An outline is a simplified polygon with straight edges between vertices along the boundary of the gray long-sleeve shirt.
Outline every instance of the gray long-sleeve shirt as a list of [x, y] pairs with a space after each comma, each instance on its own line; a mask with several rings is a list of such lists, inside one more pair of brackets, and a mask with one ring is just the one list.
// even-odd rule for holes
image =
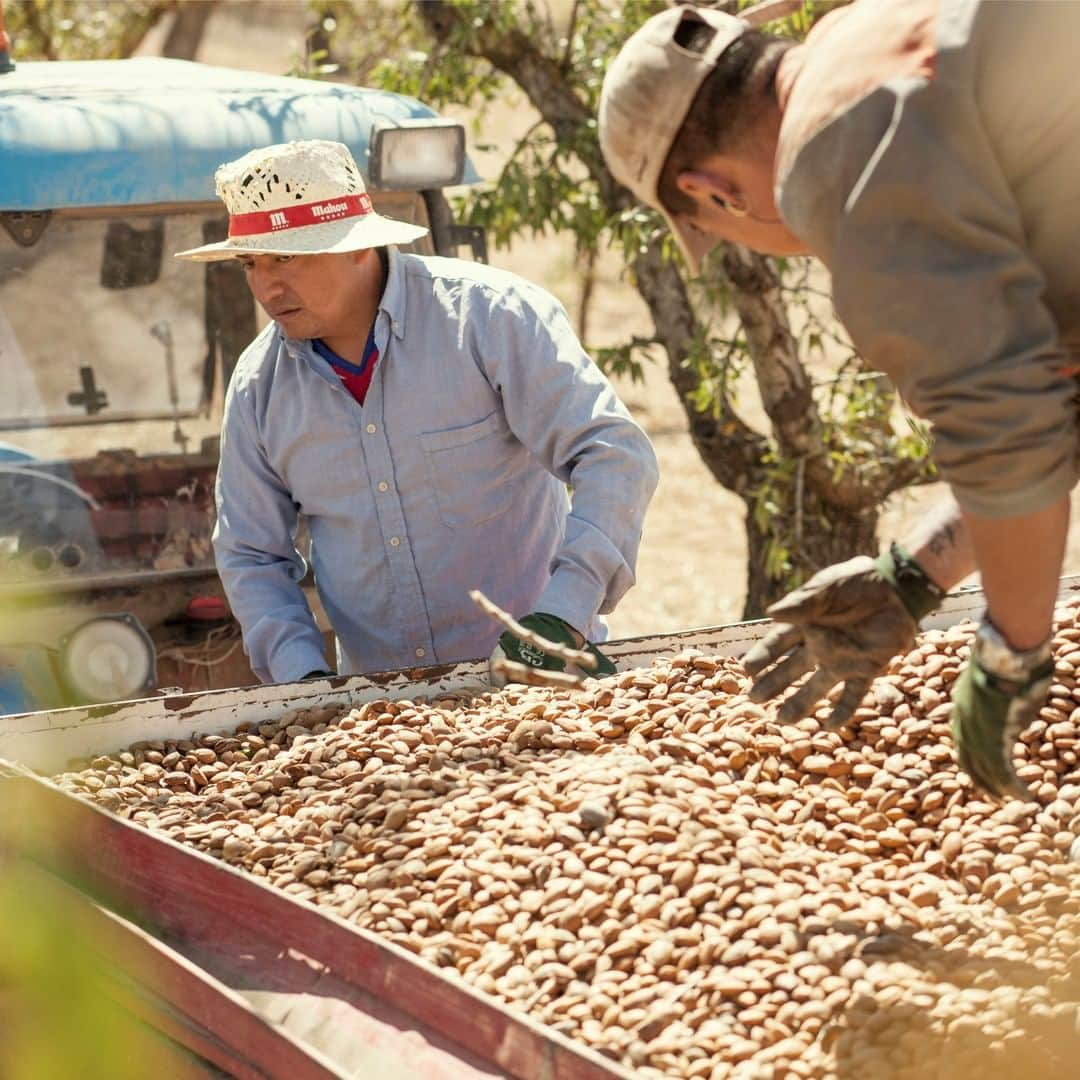
[[835, 308], [867, 362], [889, 375], [914, 411], [934, 424], [934, 458], [964, 509], [996, 518], [1040, 510], [1066, 494], [1077, 480], [1076, 383], [1070, 375], [1080, 344], [1080, 78], [1077, 74], [1080, 3], [1034, 3], [1021, 0], [859, 0], [823, 18], [777, 83], [784, 112], [777, 162], [777, 203], [787, 224], [830, 267]]
[[476, 587], [517, 616], [537, 609], [559, 616], [596, 640], [606, 634], [598, 614], [610, 611], [632, 583], [643, 517], [657, 480], [656, 458], [647, 438], [578, 343], [563, 309], [547, 292], [510, 273], [458, 260], [405, 255], [390, 249], [388, 277], [374, 327], [380, 358], [362, 408], [309, 342], [287, 339], [272, 323], [238, 361], [227, 397], [217, 492], [218, 520], [214, 541], [217, 565], [255, 672], [264, 680], [289, 681], [324, 666], [322, 640], [298, 583], [306, 568], [294, 544], [299, 512], [308, 516], [316, 587], [338, 639], [339, 671], [387, 670], [478, 657], [489, 653], [501, 629], [473, 606], [466, 593]]

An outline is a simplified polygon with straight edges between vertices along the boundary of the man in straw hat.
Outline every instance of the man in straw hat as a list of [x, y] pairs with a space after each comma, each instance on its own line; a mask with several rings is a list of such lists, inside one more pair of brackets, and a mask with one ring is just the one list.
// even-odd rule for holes
[[[458, 661], [489, 653], [500, 631], [468, 598], [475, 587], [549, 638], [580, 646], [605, 634], [599, 613], [611, 611], [632, 582], [643, 517], [658, 476], [651, 444], [577, 341], [562, 307], [548, 293], [512, 274], [470, 262], [400, 253], [394, 246], [415, 240], [427, 230], [376, 214], [347, 146], [330, 141], [305, 141], [259, 149], [218, 169], [215, 184], [229, 212], [229, 239], [179, 254], [189, 260], [239, 259], [255, 298], [273, 320], [240, 357], [227, 393], [217, 490], [215, 559], [254, 670], [262, 680], [287, 681], [327, 672], [322, 640], [299, 584], [306, 566], [295, 545], [298, 513], [307, 516], [317, 588], [338, 640], [338, 671], [352, 673]], [[506, 634], [502, 651], [533, 666], [562, 665], [527, 649]]]
[[801, 45], [762, 33], [755, 26], [801, 5], [775, 0], [732, 16], [712, 9], [677, 7], [654, 16], [628, 40], [606, 74], [599, 109], [600, 141], [612, 173], [642, 201], [662, 210], [691, 268], [721, 239], [769, 253], [813, 253], [831, 270], [835, 307], [868, 364], [887, 373], [915, 412], [934, 424], [934, 458], [955, 497], [903, 547], [829, 568], [769, 610], [784, 623], [745, 659], [752, 674], [785, 657], [754, 686], [759, 700], [780, 692], [809, 670], [816, 673], [780, 710], [788, 720], [807, 714], [834, 685], [845, 684], [831, 719], [837, 725], [850, 720], [876, 674], [912, 644], [917, 624], [969, 571], [979, 569], [988, 604], [970, 662], [953, 691], [953, 730], [961, 763], [977, 783], [995, 795], [1028, 795], [1010, 763], [1013, 738], [1037, 715], [1051, 681], [1050, 626], [1077, 468], [1074, 356], [1080, 337], [1080, 198], [1080, 82], [1075, 75], [1074, 43], [1080, 28], [1080, 5], [981, 3], [977, 0], [858, 0], [823, 17]]

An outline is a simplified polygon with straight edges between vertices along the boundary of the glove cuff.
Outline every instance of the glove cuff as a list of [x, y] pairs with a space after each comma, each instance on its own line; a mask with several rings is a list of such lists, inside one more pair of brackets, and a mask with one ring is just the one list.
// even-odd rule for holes
[[1004, 693], [1015, 695], [1049, 680], [1053, 673], [1054, 665], [1051, 636], [1039, 646], [1028, 650], [1014, 650], [993, 624], [988, 615], [984, 613], [973, 642], [971, 658], [974, 666], [983, 673], [987, 682]]
[[[538, 611], [530, 617], [534, 620], [544, 620], [545, 628], [557, 624], [560, 633], [564, 635], [564, 639], [554, 638], [557, 642], [572, 648], [584, 648], [588, 643], [586, 638], [581, 634], [582, 641], [580, 646], [577, 642], [577, 637], [580, 633], [573, 628], [566, 620], [559, 616], [546, 612]], [[544, 636], [548, 636], [544, 629], [538, 629]]]
[[909, 552], [894, 541], [875, 561], [875, 565], [882, 576], [895, 590], [916, 623], [939, 607], [946, 593], [931, 580]]

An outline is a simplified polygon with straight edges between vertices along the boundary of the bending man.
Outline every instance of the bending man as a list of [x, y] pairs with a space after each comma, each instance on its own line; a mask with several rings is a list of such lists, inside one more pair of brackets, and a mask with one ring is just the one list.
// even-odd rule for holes
[[757, 685], [759, 695], [773, 694], [814, 666], [818, 671], [787, 707], [788, 715], [808, 709], [835, 683], [847, 680], [835, 719], [850, 718], [873, 675], [911, 643], [917, 621], [967, 571], [979, 569], [988, 604], [970, 663], [954, 689], [953, 727], [962, 766], [993, 794], [1026, 794], [1011, 765], [1012, 740], [1039, 709], [1051, 680], [1050, 625], [1068, 526], [1069, 493], [1077, 478], [1074, 355], [1080, 339], [1080, 201], [1073, 195], [1080, 164], [1080, 92], [1071, 45], [1080, 29], [1080, 6], [958, 0], [858, 0], [824, 17], [801, 45], [759, 33], [746, 20], [777, 13], [777, 3], [743, 18], [682, 6], [654, 17], [630, 39], [607, 73], [600, 106], [600, 139], [612, 172], [643, 201], [662, 210], [692, 267], [721, 239], [773, 254], [816, 254], [832, 272], [835, 308], [868, 364], [887, 373], [914, 411], [934, 424], [934, 458], [958, 503], [926, 534], [874, 561], [860, 558], [822, 572], [770, 612], [790, 621], [747, 660], [755, 671], [795, 648], [781, 667]]

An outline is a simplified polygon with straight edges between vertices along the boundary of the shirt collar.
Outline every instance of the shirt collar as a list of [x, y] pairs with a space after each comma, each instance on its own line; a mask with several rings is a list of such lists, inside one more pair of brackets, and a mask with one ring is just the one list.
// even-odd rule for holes
[[393, 246], [389, 246], [387, 250], [388, 262], [387, 278], [380, 303], [379, 310], [387, 315], [391, 331], [396, 338], [402, 338], [404, 334], [407, 295], [406, 288], [406, 276], [404, 264], [404, 256]]

